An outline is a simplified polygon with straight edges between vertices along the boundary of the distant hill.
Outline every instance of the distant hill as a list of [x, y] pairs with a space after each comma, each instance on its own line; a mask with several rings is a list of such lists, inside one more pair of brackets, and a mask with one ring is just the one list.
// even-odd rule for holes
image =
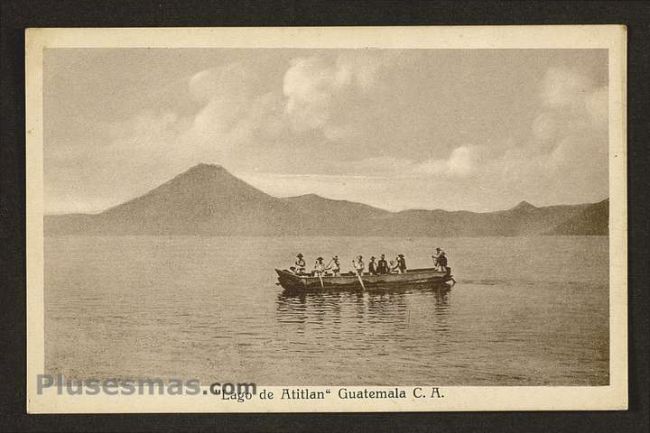
[[[45, 216], [45, 234], [50, 235], [66, 234], [107, 235], [154, 235], [177, 234], [200, 235], [362, 235], [405, 236], [512, 236], [538, 234], [578, 234], [581, 230], [586, 234], [607, 234], [607, 205], [595, 212], [591, 204], [539, 207], [523, 202], [511, 209], [497, 212], [479, 213], [465, 211], [413, 210], [391, 212], [355, 202], [327, 199], [314, 194], [288, 198], [275, 198], [240, 180], [218, 165], [199, 164], [149, 192], [139, 197], [94, 215], [78, 214]], [[603, 217], [604, 212], [605, 229], [586, 230], [584, 225]]]
[[607, 235], [609, 232], [609, 200], [607, 199], [597, 203], [590, 205], [579, 214], [563, 222], [552, 229], [548, 234], [561, 235]]
[[211, 234], [218, 235], [233, 234], [244, 235], [248, 234], [267, 235], [284, 233], [283, 226], [293, 220], [294, 206], [283, 200], [269, 196], [232, 175], [221, 166], [204, 164], [199, 164], [149, 192], [139, 197], [95, 215], [50, 216], [45, 219], [45, 233], [132, 234]]

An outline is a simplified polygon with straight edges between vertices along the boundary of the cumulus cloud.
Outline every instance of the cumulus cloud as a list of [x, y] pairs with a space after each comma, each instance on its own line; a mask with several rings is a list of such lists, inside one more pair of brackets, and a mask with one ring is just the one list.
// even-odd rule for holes
[[[305, 56], [292, 51], [254, 64], [248, 56], [234, 57], [232, 62], [197, 72], [187, 68], [184, 84], [168, 101], [161, 98], [134, 116], [132, 109], [121, 121], [107, 120], [99, 132], [95, 122], [92, 137], [101, 137], [101, 146], [67, 152], [64, 146], [48, 160], [75, 172], [67, 186], [76, 179], [95, 176], [96, 185], [125, 184], [115, 202], [141, 193], [198, 162], [220, 162], [236, 174], [247, 172], [268, 173], [258, 183], [276, 182], [278, 191], [310, 192], [319, 190], [345, 198], [354, 183], [358, 201], [370, 194], [378, 181], [399, 207], [411, 207], [421, 199], [423, 184], [456, 192], [458, 208], [471, 208], [470, 197], [482, 206], [502, 206], [504, 193], [535, 202], [534, 197], [565, 197], [565, 201], [581, 201], [595, 189], [606, 193], [607, 153], [608, 87], [596, 79], [593, 71], [571, 58], [540, 73], [538, 61], [530, 62], [520, 69], [508, 67], [502, 71], [490, 58], [504, 53], [424, 53], [363, 50], [317, 51]], [[480, 67], [490, 67], [493, 73], [483, 74]], [[312, 177], [280, 177], [279, 173]], [[404, 194], [403, 189], [413, 190], [411, 196]]]
[[[602, 150], [604, 146], [603, 141], [606, 137], [608, 121], [608, 86], [599, 86], [587, 75], [570, 68], [551, 67], [547, 70], [540, 87], [540, 106], [532, 125], [532, 139], [527, 148], [534, 154], [540, 154], [549, 155], [555, 152], [561, 145], [565, 147], [567, 142], [573, 142], [575, 137], [581, 137], [581, 149], [589, 154]], [[568, 159], [572, 155], [571, 163], [582, 164], [578, 155], [574, 153], [569, 154], [564, 153]]]
[[380, 56], [358, 55], [340, 55], [334, 58], [321, 56], [301, 57], [292, 60], [291, 65], [284, 75], [283, 92], [286, 98], [286, 112], [295, 131], [320, 130], [331, 141], [343, 141], [359, 137], [368, 117], [376, 113], [376, 109], [370, 101], [377, 98], [378, 94], [384, 90], [380, 78], [381, 69], [386, 64], [386, 59]]
[[215, 147], [229, 148], [244, 143], [250, 142], [259, 136], [263, 138], [278, 136], [282, 131], [283, 115], [281, 108], [282, 101], [276, 92], [260, 92], [263, 82], [260, 71], [252, 70], [249, 66], [238, 63], [232, 63], [224, 66], [199, 72], [189, 79], [189, 90], [193, 97], [204, 104], [194, 117], [191, 128], [187, 133], [187, 139], [210, 144]]
[[586, 75], [573, 69], [552, 67], [547, 72], [541, 84], [539, 108], [531, 126], [531, 141], [514, 144], [498, 157], [490, 161], [484, 168], [484, 173], [502, 188], [541, 195], [545, 188], [568, 202], [575, 201], [576, 191], [588, 192], [595, 197], [602, 197], [608, 189], [607, 160], [608, 155], [607, 118], [608, 109], [607, 86], [599, 86]]
[[316, 56], [309, 58], [300, 58], [293, 60], [292, 65], [285, 74], [283, 90], [287, 98], [286, 109], [292, 120], [292, 125], [295, 129], [300, 130], [320, 128], [326, 124], [329, 119], [335, 94], [349, 78], [343, 73], [339, 73], [334, 65], [329, 65]]
[[[152, 166], [171, 158], [179, 168], [203, 161], [217, 161], [227, 164], [236, 160], [240, 148], [252, 147], [266, 153], [273, 152], [267, 148], [269, 143], [289, 142], [287, 159], [296, 157], [301, 144], [292, 140], [301, 134], [320, 132], [325, 146], [334, 143], [347, 146], [336, 162], [321, 164], [320, 180], [327, 173], [336, 174], [338, 180], [327, 181], [346, 183], [354, 174], [357, 183], [364, 178], [429, 178], [441, 182], [457, 180], [486, 179], [495, 187], [513, 191], [533, 191], [544, 187], [556, 188], [557, 179], [587, 187], [606, 171], [606, 148], [602, 127], [607, 125], [607, 87], [599, 87], [587, 76], [569, 68], [549, 67], [540, 84], [538, 108], [529, 126], [530, 140], [516, 140], [504, 136], [501, 144], [490, 143], [443, 145], [431, 144], [419, 160], [397, 155], [390, 147], [386, 154], [366, 155], [372, 136], [382, 138], [383, 127], [396, 116], [398, 102], [387, 112], [381, 112], [382, 104], [372, 104], [381, 98], [384, 103], [397, 96], [388, 92], [385, 74], [390, 65], [382, 56], [301, 56], [290, 61], [283, 76], [281, 89], [264, 89], [259, 73], [238, 62], [202, 71], [188, 78], [188, 91], [201, 108], [190, 116], [182, 117], [172, 112], [142, 113], [114, 134], [113, 151], [128, 152]], [[315, 136], [306, 137], [308, 148]], [[398, 124], [397, 128], [410, 128], [408, 124]], [[409, 147], [409, 143], [399, 143], [398, 147]]]
[[187, 84], [188, 93], [199, 103], [199, 109], [191, 115], [180, 116], [172, 112], [155, 113], [151, 112], [142, 114], [126, 122], [118, 122], [112, 129], [121, 131], [115, 138], [114, 147], [129, 147], [139, 143], [143, 146], [150, 146], [150, 151], [155, 150], [165, 152], [172, 158], [189, 163], [208, 161], [223, 161], [227, 159], [227, 155], [239, 146], [267, 140], [274, 140], [287, 129], [282, 97], [279, 92], [260, 92], [262, 82], [259, 71], [254, 71], [245, 65], [238, 63], [233, 63], [223, 66], [200, 71], [189, 78]]
[[[104, 123], [103, 127], [104, 145], [83, 154], [84, 165], [73, 168], [78, 178], [92, 175], [106, 202], [112, 205], [145, 192], [191, 166], [200, 162], [219, 163], [232, 168], [241, 159], [241, 149], [265, 145], [283, 135], [288, 130], [282, 92], [264, 92], [258, 75], [242, 64], [236, 63], [198, 72], [186, 80], [186, 91], [196, 103], [196, 109], [192, 112], [180, 114], [172, 107], [145, 110], [128, 119]], [[109, 187], [117, 182], [122, 186], [113, 192]], [[87, 196], [100, 193], [88, 191]], [[71, 164], [62, 160], [56, 164]]]
[[571, 69], [551, 67], [546, 73], [541, 83], [537, 110], [530, 125], [530, 137], [517, 140], [506, 137], [501, 145], [492, 144], [466, 145], [455, 148], [447, 159], [431, 159], [412, 166], [416, 172], [449, 179], [475, 176], [489, 184], [479, 187], [505, 191], [535, 201], [543, 202], [545, 196], [550, 192], [561, 202], [575, 202], [580, 194], [586, 194], [597, 199], [606, 194], [608, 188], [607, 163], [608, 154], [607, 117], [608, 109], [607, 86], [599, 86], [588, 76]]
[[[188, 113], [180, 114], [171, 107], [160, 111], [153, 109], [141, 112], [129, 119], [108, 123], [105, 128], [108, 141], [98, 154], [88, 158], [97, 160], [96, 170], [112, 173], [119, 178], [131, 180], [125, 194], [131, 196], [141, 193], [192, 165], [201, 162], [214, 162], [222, 164], [235, 171], [239, 168], [267, 169], [270, 161], [274, 161], [276, 167], [286, 167], [299, 161], [302, 167], [316, 145], [315, 137], [308, 135], [297, 142], [297, 134], [323, 128], [324, 138], [350, 136], [346, 125], [336, 119], [336, 104], [342, 104], [341, 99], [351, 87], [362, 93], [371, 91], [375, 78], [373, 62], [347, 59], [297, 58], [287, 65], [284, 76], [284, 87], [272, 86], [264, 77], [264, 70], [245, 63], [236, 62], [200, 71], [188, 77], [186, 83], [186, 92], [195, 101], [196, 109]], [[99, 161], [121, 161], [128, 156], [129, 164], [107, 164], [100, 169]]]

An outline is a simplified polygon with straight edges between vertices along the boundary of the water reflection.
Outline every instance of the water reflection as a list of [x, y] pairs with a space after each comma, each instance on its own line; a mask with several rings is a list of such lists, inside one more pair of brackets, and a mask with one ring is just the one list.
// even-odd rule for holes
[[435, 299], [435, 311], [437, 315], [444, 315], [449, 308], [449, 298], [450, 288], [445, 290], [438, 290], [433, 292]]
[[450, 311], [449, 294], [450, 290], [449, 289], [445, 290], [439, 290], [434, 292], [435, 299], [434, 308], [435, 330], [439, 332], [448, 332], [450, 329], [448, 322], [448, 318]]
[[420, 288], [414, 288], [406, 290], [400, 290], [341, 292], [326, 292], [296, 293], [284, 291], [279, 294], [276, 301], [277, 318], [280, 323], [309, 324], [341, 324], [342, 322], [363, 324], [389, 323], [409, 326], [411, 319], [411, 309], [416, 308], [431, 318], [435, 318], [436, 328], [442, 331], [448, 330], [446, 320], [450, 307], [449, 298], [450, 288], [446, 286], [429, 286], [424, 289]]

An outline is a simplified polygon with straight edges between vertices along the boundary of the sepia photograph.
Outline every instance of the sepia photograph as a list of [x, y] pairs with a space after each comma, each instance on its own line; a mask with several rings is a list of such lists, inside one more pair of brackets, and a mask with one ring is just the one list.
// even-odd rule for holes
[[[162, 411], [193, 397], [188, 407], [217, 411], [394, 410], [562, 409], [623, 408], [626, 404], [626, 228], [624, 110], [624, 29], [614, 26], [544, 27], [489, 32], [495, 28], [337, 29], [198, 30], [185, 36], [170, 29], [143, 30], [35, 29], [28, 39], [28, 247], [30, 350], [30, 402], [37, 412], [86, 411], [79, 400], [120, 393], [103, 411], [136, 401], [166, 399]], [[517, 398], [485, 402], [487, 390], [493, 389]], [[568, 393], [553, 402], [554, 387]], [[58, 397], [70, 403], [48, 407]]]

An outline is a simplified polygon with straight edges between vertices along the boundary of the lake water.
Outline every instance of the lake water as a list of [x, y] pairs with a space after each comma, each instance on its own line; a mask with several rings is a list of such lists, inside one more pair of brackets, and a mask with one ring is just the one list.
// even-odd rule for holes
[[[608, 270], [608, 239], [604, 237], [562, 237], [417, 239], [338, 237], [271, 238], [267, 237], [50, 237], [45, 239], [46, 371], [72, 378], [197, 378], [204, 382], [254, 382], [261, 385], [605, 385], [609, 383]], [[449, 292], [425, 289], [379, 293], [340, 293], [287, 296], [276, 283], [275, 267], [289, 267], [298, 251], [304, 253], [310, 266], [317, 255], [340, 255], [345, 271], [353, 255], [405, 254], [409, 267], [431, 267], [431, 255], [436, 245], [446, 248], [457, 283]]]

